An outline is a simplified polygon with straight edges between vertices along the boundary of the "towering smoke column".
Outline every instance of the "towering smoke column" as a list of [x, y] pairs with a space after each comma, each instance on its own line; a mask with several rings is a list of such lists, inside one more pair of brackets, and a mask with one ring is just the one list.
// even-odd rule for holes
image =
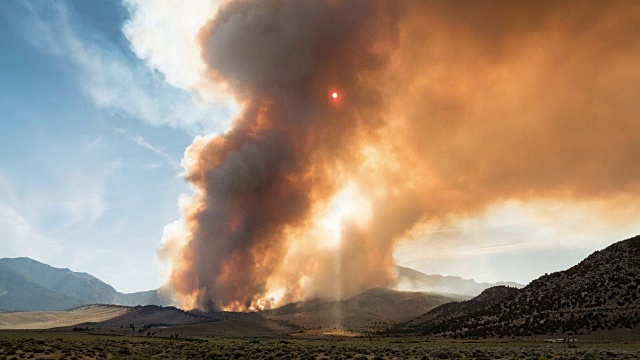
[[[297, 298], [310, 291], [324, 293], [321, 282], [329, 279], [310, 278], [336, 258], [321, 237], [330, 233], [330, 229], [319, 236], [313, 235], [314, 216], [332, 206], [329, 199], [350, 176], [348, 165], [358, 160], [358, 144], [374, 134], [381, 124], [384, 100], [377, 88], [378, 72], [385, 67], [397, 37], [396, 21], [398, 14], [397, 5], [383, 1], [271, 1], [257, 0], [230, 2], [201, 33], [203, 53], [213, 77], [228, 84], [244, 108], [243, 113], [226, 134], [209, 140], [198, 139], [185, 155], [187, 177], [197, 192], [185, 209], [184, 230], [168, 241], [167, 248], [174, 253], [175, 243], [185, 241], [175, 256], [170, 286], [188, 301], [183, 305], [240, 310], [261, 308], [276, 300]], [[392, 251], [387, 250], [380, 268], [371, 274], [371, 284], [391, 280]], [[338, 227], [340, 219], [334, 219], [330, 226]]]
[[635, 2], [604, 2], [591, 5], [573, 2], [432, 1], [239, 0], [226, 3], [201, 32], [201, 44], [210, 80], [227, 84], [244, 110], [228, 132], [220, 136], [196, 139], [182, 161], [196, 194], [182, 203], [183, 219], [167, 229], [161, 256], [172, 264], [169, 285], [182, 306], [249, 311], [317, 295], [345, 297], [370, 287], [387, 285], [394, 281], [394, 244], [420, 232], [420, 225], [477, 215], [491, 205], [505, 201], [554, 201], [576, 203], [615, 199], [617, 204], [629, 204], [640, 195], [640, 167], [636, 158], [640, 151], [640, 71], [640, 6]]

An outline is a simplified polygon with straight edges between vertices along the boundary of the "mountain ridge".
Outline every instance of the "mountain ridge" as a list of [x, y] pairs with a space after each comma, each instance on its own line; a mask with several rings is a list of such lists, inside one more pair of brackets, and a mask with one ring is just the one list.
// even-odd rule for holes
[[417, 291], [447, 294], [456, 294], [470, 296], [477, 296], [483, 291], [491, 287], [501, 285], [518, 288], [522, 288], [526, 286], [515, 282], [499, 282], [495, 283], [481, 282], [477, 282], [473, 279], [467, 279], [457, 276], [433, 274], [427, 274], [417, 270], [400, 266], [396, 266], [398, 276], [395, 289], [405, 291]]
[[342, 327], [366, 329], [385, 328], [391, 324], [408, 320], [419, 314], [448, 302], [464, 299], [466, 298], [461, 296], [453, 297], [435, 293], [415, 292], [409, 292], [383, 288], [372, 288], [347, 299], [337, 301], [316, 298], [305, 301], [285, 305], [276, 309], [266, 310], [260, 313], [267, 318], [292, 324], [306, 328], [329, 328]]
[[[38, 311], [63, 310], [89, 304], [108, 304], [129, 306], [146, 305], [171, 305], [167, 298], [162, 295], [159, 289], [129, 293], [118, 292], [115, 288], [92, 275], [84, 272], [75, 272], [67, 268], [57, 268], [27, 257], [0, 258], [0, 309], [7, 311]], [[462, 299], [476, 295], [493, 284], [476, 282], [470, 279], [464, 279], [454, 276], [428, 275], [410, 268], [398, 267], [398, 283], [408, 283], [420, 288], [415, 290], [395, 289], [399, 291], [412, 292], [426, 292], [456, 299]], [[462, 291], [456, 291], [458, 285]]]
[[138, 292], [129, 294], [118, 292], [110, 285], [87, 273], [81, 272], [74, 272], [67, 268], [56, 268], [49, 265], [27, 257], [20, 257], [16, 258], [0, 258], [0, 309], [11, 311], [34, 311], [63, 310], [90, 304], [107, 304], [131, 306], [140, 305], [169, 305], [156, 290]]
[[640, 295], [637, 290], [640, 283], [640, 235], [613, 244], [602, 250], [596, 251], [574, 266], [566, 270], [543, 275], [522, 289], [506, 290], [505, 295], [483, 304], [477, 297], [465, 302], [446, 304], [404, 324], [401, 331], [415, 331], [425, 334], [442, 334], [454, 337], [471, 338], [493, 336], [526, 336], [542, 334], [582, 334], [600, 330], [629, 329], [640, 327]]

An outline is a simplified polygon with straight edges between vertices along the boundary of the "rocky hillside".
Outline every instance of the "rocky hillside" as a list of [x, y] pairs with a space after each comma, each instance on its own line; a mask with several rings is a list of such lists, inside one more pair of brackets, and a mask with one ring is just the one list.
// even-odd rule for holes
[[415, 291], [446, 294], [458, 294], [468, 296], [477, 296], [483, 291], [494, 286], [501, 285], [523, 289], [524, 285], [513, 282], [507, 282], [489, 283], [483, 282], [479, 283], [472, 279], [466, 279], [455, 276], [446, 276], [435, 274], [430, 275], [408, 268], [397, 266], [397, 279], [396, 290], [407, 291]]
[[403, 328], [430, 334], [446, 334], [456, 337], [512, 336], [525, 336], [537, 334], [564, 333], [574, 334], [603, 330], [631, 328], [640, 326], [640, 236], [611, 245], [602, 251], [597, 251], [575, 266], [565, 271], [558, 272], [540, 277], [521, 290], [502, 290], [504, 297], [496, 302], [490, 301], [482, 305], [482, 295], [467, 302], [445, 305], [406, 324]]
[[437, 324], [444, 324], [463, 316], [492, 306], [507, 298], [516, 294], [520, 291], [515, 288], [504, 286], [497, 286], [485, 290], [478, 296], [472, 299], [465, 301], [447, 303], [436, 308], [431, 311], [408, 322], [404, 325], [419, 325], [427, 322], [433, 326]]
[[128, 294], [118, 292], [114, 288], [95, 277], [86, 273], [74, 272], [68, 269], [55, 268], [29, 258], [2, 258], [0, 262], [0, 309], [16, 311], [40, 311], [69, 309], [77, 306], [91, 304], [111, 304], [132, 306], [153, 304], [162, 305], [166, 304], [159, 295], [157, 290]]

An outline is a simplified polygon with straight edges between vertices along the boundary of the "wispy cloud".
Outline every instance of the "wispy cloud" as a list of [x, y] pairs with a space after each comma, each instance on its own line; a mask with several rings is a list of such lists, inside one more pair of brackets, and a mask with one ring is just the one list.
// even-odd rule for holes
[[126, 118], [134, 118], [156, 126], [168, 126], [181, 129], [193, 135], [223, 132], [229, 125], [234, 111], [232, 102], [222, 100], [214, 101], [202, 99], [197, 92], [188, 92], [169, 85], [161, 74], [151, 69], [132, 55], [124, 51], [89, 29], [82, 28], [75, 22], [71, 12], [62, 2], [50, 2], [28, 1], [15, 3], [21, 10], [11, 16], [13, 26], [36, 48], [43, 52], [53, 55], [71, 64], [77, 78], [78, 83], [87, 96], [96, 106], [116, 113]]
[[62, 246], [45, 234], [41, 232], [22, 214], [17, 209], [0, 203], [0, 227], [3, 238], [4, 246], [0, 247], [5, 256], [28, 256], [39, 259], [45, 259], [56, 255], [62, 250]]
[[162, 165], [163, 164], [155, 162], [157, 163], [151, 163], [146, 165], [145, 167], [148, 169], [154, 169], [162, 167]]
[[99, 219], [105, 212], [107, 205], [105, 198], [104, 190], [100, 185], [87, 182], [84, 183], [85, 188], [80, 188], [67, 199], [61, 202], [65, 209], [71, 214], [69, 224], [71, 226], [83, 222], [90, 224]]
[[87, 150], [92, 151], [94, 151], [103, 147], [104, 147], [104, 138], [103, 136], [99, 136], [92, 141], [86, 144]]
[[168, 153], [165, 150], [150, 143], [143, 137], [137, 134], [133, 134], [129, 131], [125, 129], [119, 128], [112, 129], [117, 133], [123, 135], [137, 145], [143, 148], [151, 151], [163, 158], [165, 162], [178, 171], [180, 168], [180, 162]]
[[32, 219], [29, 218], [29, 214], [33, 212], [28, 203], [20, 200], [20, 196], [16, 193], [11, 183], [6, 176], [0, 175], [0, 233], [2, 237], [0, 244], [0, 252], [5, 256], [28, 256], [39, 259], [45, 259], [58, 254], [63, 249], [61, 245], [39, 229]]
[[525, 283], [547, 272], [562, 270], [574, 265], [587, 255], [614, 242], [636, 235], [640, 227], [640, 223], [635, 219], [618, 224], [604, 224], [591, 221], [594, 210], [600, 205], [596, 202], [571, 205], [567, 204], [544, 202], [521, 203], [510, 202], [489, 209], [482, 216], [468, 219], [455, 219], [456, 231], [426, 231], [412, 242], [406, 242], [397, 249], [395, 256], [399, 264], [427, 272], [461, 276], [483, 281], [515, 281]]

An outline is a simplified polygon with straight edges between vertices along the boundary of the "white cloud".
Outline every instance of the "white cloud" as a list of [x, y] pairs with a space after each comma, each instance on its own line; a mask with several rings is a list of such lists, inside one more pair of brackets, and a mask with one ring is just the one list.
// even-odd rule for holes
[[196, 89], [202, 80], [206, 67], [201, 57], [197, 36], [200, 30], [215, 13], [219, 3], [211, 0], [123, 0], [124, 5], [130, 13], [130, 17], [123, 26], [123, 31], [136, 55], [145, 61], [149, 67], [164, 74], [168, 83], [175, 87], [186, 89]]
[[[24, 4], [29, 15], [14, 24], [27, 39], [39, 50], [56, 56], [71, 64], [81, 88], [97, 107], [112, 111], [122, 116], [141, 120], [156, 126], [168, 126], [182, 129], [192, 134], [220, 133], [227, 129], [235, 113], [235, 105], [229, 100], [206, 101], [196, 92], [188, 92], [169, 85], [161, 74], [149, 68], [88, 29], [82, 29], [73, 21], [68, 9], [60, 2], [50, 3], [36, 2]], [[173, 83], [183, 85], [189, 82], [170, 72]], [[163, 72], [168, 70], [169, 65], [158, 65]], [[171, 51], [176, 51], [171, 43]]]
[[206, 66], [202, 58], [198, 37], [200, 31], [216, 14], [223, 1], [217, 0], [123, 0], [123, 4], [130, 14], [130, 18], [124, 23], [123, 32], [130, 43], [132, 51], [151, 68], [163, 74], [167, 82], [173, 86], [192, 92], [197, 92], [201, 98], [208, 102], [228, 104], [233, 113], [237, 112], [238, 106], [231, 99], [226, 84], [212, 81], [206, 75]]

